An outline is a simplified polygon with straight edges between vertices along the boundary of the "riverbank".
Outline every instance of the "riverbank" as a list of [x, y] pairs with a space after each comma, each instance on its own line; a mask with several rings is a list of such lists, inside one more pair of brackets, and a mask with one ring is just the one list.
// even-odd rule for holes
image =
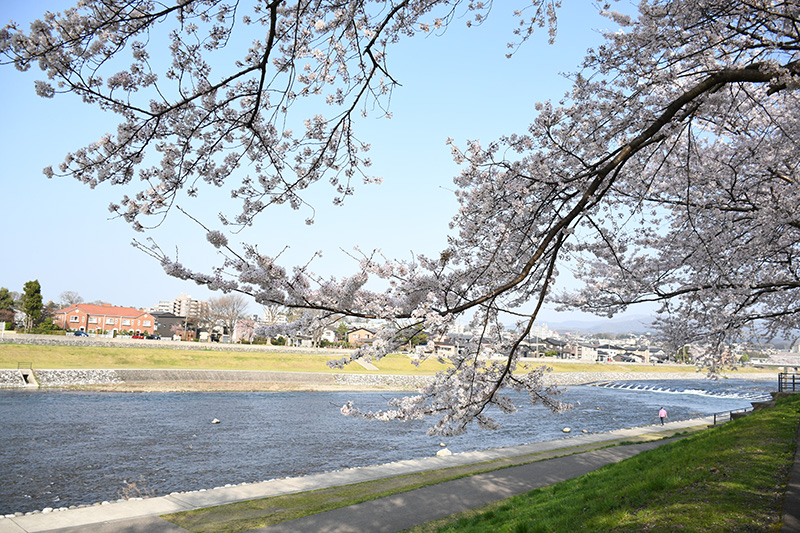
[[[349, 531], [393, 532], [403, 530], [425, 533], [450, 525], [453, 531], [528, 531], [534, 524], [550, 531], [572, 531], [576, 523], [589, 524], [591, 530], [662, 530], [665, 523], [683, 531], [779, 530], [797, 532], [797, 463], [796, 448], [797, 408], [785, 405], [707, 432], [708, 419], [697, 419], [505, 448], [412, 460], [314, 475], [177, 493], [159, 497], [108, 502], [71, 509], [64, 508], [0, 516], [0, 533], [23, 531], [75, 533], [80, 531], [172, 533], [176, 532], [293, 531], [338, 531], [345, 523]], [[687, 432], [696, 435], [671, 446], [670, 436], [686, 437]], [[611, 465], [591, 476], [576, 477], [604, 465]]]
[[[4, 338], [0, 344], [0, 388], [21, 388], [32, 387], [77, 389], [103, 391], [321, 391], [382, 390], [405, 391], [418, 389], [447, 367], [435, 360], [427, 360], [415, 366], [409, 355], [395, 354], [361, 365], [354, 362], [343, 369], [330, 368], [326, 362], [348, 354], [341, 350], [281, 349], [274, 347], [167, 341], [127, 340], [35, 335], [15, 335]], [[544, 365], [552, 369], [544, 377], [546, 385], [568, 386], [602, 381], [674, 379], [704, 379], [706, 374], [689, 365], [652, 364], [588, 363], [547, 358], [522, 359], [519, 371]], [[776, 371], [755, 370], [750, 367], [727, 373], [733, 378], [775, 380]]]
[[670, 423], [665, 426], [647, 426], [594, 434], [584, 434], [569, 438], [517, 446], [400, 461], [387, 464], [353, 468], [333, 472], [220, 487], [212, 489], [173, 493], [165, 496], [106, 502], [72, 508], [47, 509], [40, 512], [17, 513], [0, 518], [0, 533], [8, 531], [48, 531], [71, 527], [78, 531], [109, 526], [105, 531], [143, 531], [143, 523], [150, 532], [176, 531], [157, 517], [161, 515], [267, 498], [279, 497], [292, 494], [309, 494], [322, 489], [335, 489], [339, 492], [341, 487], [387, 479], [396, 479], [395, 484], [404, 477], [468, 466], [472, 465], [473, 473], [507, 467], [511, 464], [523, 464], [568, 454], [593, 450], [624, 442], [638, 441], [643, 442], [685, 431], [707, 427], [710, 419], [705, 418]]
[[[403, 391], [417, 390], [430, 380], [432, 376], [405, 375], [357, 374], [219, 370], [120, 369], [35, 369], [0, 370], [0, 388], [20, 388], [71, 389], [125, 392], [214, 391], [366, 391], [372, 390]], [[545, 376], [545, 384], [559, 386], [580, 385], [604, 381], [641, 380], [670, 380], [707, 379], [705, 373], [669, 372], [566, 372], [550, 373]], [[731, 375], [738, 379], [775, 379], [772, 374], [738, 372]]]
[[434, 421], [376, 422], [340, 415], [340, 406], [351, 400], [364, 411], [385, 409], [390, 398], [397, 395], [390, 392], [172, 392], [147, 394], [0, 390], [0, 460], [5, 466], [0, 492], [1, 514], [116, 500], [121, 492], [130, 492], [129, 483], [150, 494], [163, 495], [239, 483], [290, 477], [437, 455], [443, 443], [454, 454], [595, 434], [657, 422], [654, 405], [665, 406], [672, 422], [738, 410], [764, 398], [774, 383], [732, 380], [728, 383], [664, 380], [630, 388], [595, 386], [566, 387], [561, 399], [576, 408], [555, 414], [512, 393], [518, 411], [512, 415], [491, 414], [502, 426], [494, 432], [473, 429], [464, 435], [445, 438], [428, 436], [425, 431]]

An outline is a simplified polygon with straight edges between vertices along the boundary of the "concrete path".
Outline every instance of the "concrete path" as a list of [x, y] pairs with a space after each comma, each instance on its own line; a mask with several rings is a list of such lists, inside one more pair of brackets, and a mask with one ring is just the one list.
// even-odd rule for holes
[[[577, 446], [602, 444], [610, 441], [710, 424], [712, 419], [708, 417], [654, 426], [627, 429], [597, 434], [584, 434], [559, 440], [438, 457], [431, 457], [315, 475], [185, 493], [175, 493], [161, 497], [121, 502], [57, 512], [34, 514], [12, 518], [0, 518], [0, 533], [29, 533], [46, 531], [60, 533], [94, 532], [99, 533], [177, 533], [186, 531], [161, 519], [159, 515], [235, 502], [338, 486], [406, 474], [539, 453], [564, 451]], [[287, 522], [257, 530], [263, 533], [294, 532], [393, 532], [577, 476], [660, 445], [665, 441], [646, 443], [586, 452], [472, 476]], [[800, 518], [800, 509], [791, 507], [787, 496], [788, 520]], [[800, 497], [800, 476], [792, 475], [791, 488]], [[800, 533], [800, 529], [782, 529], [783, 533]]]
[[380, 499], [322, 513], [255, 530], [259, 533], [292, 533], [301, 532], [330, 533], [392, 533], [481, 506], [588, 473], [610, 463], [614, 463], [661, 445], [663, 440], [649, 443], [611, 448], [546, 460], [455, 480]]

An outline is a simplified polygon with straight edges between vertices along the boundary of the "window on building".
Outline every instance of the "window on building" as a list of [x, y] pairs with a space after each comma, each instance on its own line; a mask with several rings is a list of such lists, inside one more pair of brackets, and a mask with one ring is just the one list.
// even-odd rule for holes
[[80, 321], [79, 316], [71, 316], [70, 318], [70, 322], [78, 322]]
[[112, 324], [112, 325], [116, 323], [116, 319], [112, 318], [106, 318], [106, 319], [105, 323], [108, 324]]
[[144, 327], [149, 327], [151, 325], [151, 321], [147, 320], [145, 320], [141, 322]]
[[89, 323], [95, 324], [98, 322], [98, 318], [96, 317], [89, 317], [88, 320]]
[[123, 317], [122, 322], [122, 324], [123, 326], [128, 325], [128, 326], [131, 325], [132, 322], [131, 319], [124, 319]]

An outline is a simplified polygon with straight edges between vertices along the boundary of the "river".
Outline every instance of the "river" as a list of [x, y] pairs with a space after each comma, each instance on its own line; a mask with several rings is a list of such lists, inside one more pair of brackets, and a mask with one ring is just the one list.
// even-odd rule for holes
[[574, 405], [573, 409], [553, 416], [542, 406], [532, 406], [519, 397], [517, 414], [496, 416], [503, 426], [495, 432], [476, 429], [455, 438], [429, 437], [425, 431], [434, 421], [403, 423], [366, 421], [339, 415], [340, 406], [352, 398], [359, 407], [380, 409], [392, 393], [364, 392], [106, 393], [61, 391], [0, 390], [0, 515], [117, 500], [130, 482], [154, 496], [221, 486], [365, 466], [434, 455], [443, 442], [454, 453], [564, 438], [563, 428], [570, 427], [573, 433], [601, 432], [656, 423], [658, 408], [666, 407], [670, 420], [682, 420], [751, 406], [750, 402], [768, 399], [768, 391], [775, 390], [775, 382], [731, 379], [715, 382], [707, 380], [622, 382], [601, 386], [574, 386], [566, 389], [561, 399]]

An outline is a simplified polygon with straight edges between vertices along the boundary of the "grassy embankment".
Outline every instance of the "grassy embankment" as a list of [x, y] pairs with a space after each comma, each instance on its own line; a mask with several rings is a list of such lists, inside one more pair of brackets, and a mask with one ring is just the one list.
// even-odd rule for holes
[[800, 396], [780, 400], [777, 407], [757, 412], [749, 416], [599, 470], [593, 473], [500, 502], [491, 506], [412, 530], [414, 533], [445, 532], [471, 533], [488, 531], [528, 533], [538, 532], [597, 531], [633, 532], [644, 531], [723, 532], [740, 531], [779, 531], [786, 484], [797, 446], [796, 436], [800, 409]]
[[[60, 345], [54, 346], [11, 344], [0, 344], [0, 368], [17, 368], [18, 362], [31, 362], [34, 369], [183, 369], [206, 370], [243, 370], [262, 371], [367, 373], [366, 369], [359, 365], [351, 365], [342, 370], [331, 370], [326, 361], [339, 358], [342, 354], [334, 350], [320, 354], [284, 353], [269, 351], [260, 352], [224, 351], [205, 349], [188, 350], [153, 347], [105, 347]], [[434, 361], [425, 362], [418, 369], [409, 363], [409, 358], [404, 356], [390, 356], [380, 362], [381, 374], [433, 374], [442, 367]]]
[[[221, 351], [204, 348], [199, 344], [196, 349], [185, 350], [158, 344], [150, 341], [142, 341], [142, 347], [121, 346], [117, 347], [97, 346], [0, 344], [0, 369], [15, 369], [20, 362], [31, 364], [34, 369], [170, 369], [193, 370], [235, 370], [319, 373], [325, 374], [337, 373], [422, 376], [432, 375], [446, 367], [432, 358], [415, 367], [407, 355], [393, 354], [373, 363], [378, 369], [369, 369], [355, 363], [340, 369], [332, 369], [326, 364], [330, 360], [342, 357], [342, 352], [329, 350], [318, 353], [284, 353], [275, 350], [255, 351]], [[229, 391], [340, 390], [349, 386], [324, 382], [318, 379], [296, 381], [267, 380], [263, 381], [153, 381], [112, 384], [83, 385], [75, 388], [95, 390], [143, 392], [152, 391], [181, 391], [204, 390]], [[556, 373], [576, 372], [651, 373], [678, 373], [696, 374], [696, 368], [688, 365], [664, 365], [582, 363], [543, 359], [521, 365], [523, 369], [546, 365]], [[367, 386], [362, 389], [386, 389], [378, 385]]]
[[[326, 365], [328, 360], [339, 358], [342, 354], [335, 350], [314, 354], [283, 353], [272, 351], [257, 352], [219, 351], [199, 348], [195, 350], [169, 349], [155, 345], [139, 347], [103, 347], [66, 345], [54, 346], [15, 344], [0, 344], [0, 368], [16, 368], [19, 362], [29, 362], [37, 369], [195, 369], [309, 372], [327, 372], [430, 375], [445, 368], [434, 360], [425, 361], [418, 368], [411, 364], [408, 355], [392, 355], [374, 363], [379, 370], [368, 370], [359, 365], [351, 365], [341, 369], [333, 370]], [[553, 368], [553, 372], [648, 372], [677, 372], [696, 373], [695, 367], [686, 365], [656, 365], [569, 363], [543, 359], [540, 364], [538, 360], [532, 366], [543, 364]]]
[[[785, 489], [797, 444], [796, 439], [800, 401], [799, 396], [778, 401], [777, 406], [715, 428], [699, 431], [693, 435], [577, 478], [492, 504], [486, 507], [414, 528], [408, 533], [458, 532], [465, 533], [490, 531], [515, 533], [593, 531], [683, 531], [690, 532], [779, 531]], [[193, 532], [240, 532], [465, 476], [548, 458], [552, 455], [534, 455], [387, 479], [335, 488], [221, 506], [165, 516], [167, 520]], [[577, 454], [591, 447], [570, 450]]]

